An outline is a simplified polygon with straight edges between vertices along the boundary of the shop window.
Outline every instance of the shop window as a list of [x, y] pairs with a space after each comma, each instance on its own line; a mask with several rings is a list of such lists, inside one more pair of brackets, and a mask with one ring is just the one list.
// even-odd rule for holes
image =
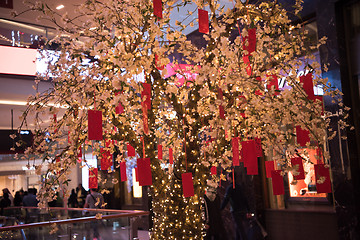
[[287, 175], [289, 187], [289, 193], [290, 197], [295, 198], [326, 198], [326, 193], [317, 193], [316, 188], [316, 182], [315, 175], [314, 164], [322, 163], [322, 160], [316, 158], [316, 149], [312, 149], [306, 148], [301, 150], [303, 152], [307, 152], [306, 156], [302, 154], [305, 160], [303, 160], [303, 165], [305, 176], [305, 180], [294, 180], [293, 172], [289, 171]]

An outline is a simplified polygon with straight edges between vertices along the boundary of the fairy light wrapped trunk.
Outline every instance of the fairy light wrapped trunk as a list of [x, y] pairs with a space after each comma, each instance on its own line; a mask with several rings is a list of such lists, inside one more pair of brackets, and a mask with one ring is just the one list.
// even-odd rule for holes
[[[241, 147], [255, 142], [265, 155], [281, 162], [281, 172], [292, 171], [291, 158], [300, 156], [297, 149], [302, 146], [294, 140], [296, 126], [306, 131], [312, 142], [305, 141], [306, 147], [317, 146], [326, 164], [330, 155], [322, 148], [326, 140], [328, 121], [322, 107], [322, 103], [311, 95], [294, 73], [298, 67], [304, 65], [312, 74], [312, 83], [322, 86], [326, 95], [335, 96], [340, 93], [327, 85], [327, 79], [322, 79], [320, 65], [314, 61], [312, 54], [325, 40], [319, 40], [319, 46], [306, 45], [306, 33], [301, 25], [292, 25], [288, 17], [289, 13], [275, 2], [262, 2], [255, 5], [235, 2], [233, 10], [223, 11], [217, 1], [196, 2], [195, 9], [201, 10], [201, 30], [207, 43], [203, 48], [196, 48], [181, 31], [186, 27], [180, 20], [173, 27], [169, 19], [171, 11], [188, 3], [135, 0], [137, 1], [114, 1], [87, 1], [78, 8], [79, 17], [59, 16], [45, 5], [40, 3], [33, 4], [31, 9], [45, 13], [44, 17], [56, 22], [61, 19], [60, 34], [49, 42], [60, 43], [59, 59], [49, 66], [54, 87], [47, 92], [31, 97], [24, 118], [33, 113], [38, 117], [35, 145], [26, 151], [33, 158], [42, 158], [50, 174], [57, 173], [55, 178], [49, 178], [43, 184], [39, 194], [44, 203], [54, 197], [52, 185], [67, 182], [69, 172], [79, 160], [78, 152], [80, 148], [100, 156], [102, 151], [119, 152], [115, 166], [125, 165], [127, 151], [133, 147], [137, 158], [150, 159], [151, 177], [149, 192], [152, 202], [153, 220], [152, 239], [201, 239], [203, 232], [201, 213], [201, 201], [207, 179], [211, 178], [218, 182], [222, 176], [210, 173], [210, 168], [217, 167], [228, 169], [243, 162], [254, 168], [254, 162], [248, 162]], [[94, 110], [102, 111], [102, 139], [97, 141], [88, 139], [88, 113]], [[52, 116], [57, 113], [57, 121], [53, 121], [48, 125], [41, 125], [40, 113]], [[192, 178], [194, 196], [184, 196], [184, 175], [188, 185]], [[276, 80], [286, 76], [287, 89], [280, 90]], [[210, 9], [208, 13], [211, 29], [204, 26], [205, 9]], [[294, 9], [296, 15], [302, 8], [298, 0]], [[171, 62], [168, 56], [181, 56]], [[189, 26], [197, 24], [195, 16]], [[44, 132], [49, 132], [51, 136], [44, 138]], [[233, 162], [234, 153], [239, 161]], [[251, 174], [257, 174], [256, 169], [252, 169]], [[87, 159], [79, 159], [85, 163]]]

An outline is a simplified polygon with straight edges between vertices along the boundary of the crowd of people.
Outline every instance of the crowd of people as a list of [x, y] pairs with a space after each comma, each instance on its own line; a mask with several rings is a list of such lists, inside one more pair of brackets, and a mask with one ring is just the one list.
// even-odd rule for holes
[[[95, 189], [91, 189], [87, 192], [85, 189], [80, 183], [77, 188], [72, 190], [67, 202], [68, 207], [75, 208], [102, 208], [104, 200], [103, 196]], [[37, 207], [39, 202], [36, 197], [37, 192], [37, 188], [29, 188], [26, 192], [22, 189], [16, 192], [14, 197], [7, 187], [2, 190], [2, 196], [0, 199], [0, 206], [1, 210], [0, 215], [3, 215], [3, 209], [7, 208], [12, 206]], [[48, 203], [49, 207], [63, 207], [63, 200], [58, 193], [56, 199]], [[99, 206], [94, 206], [94, 197], [97, 201], [95, 202], [100, 202]]]

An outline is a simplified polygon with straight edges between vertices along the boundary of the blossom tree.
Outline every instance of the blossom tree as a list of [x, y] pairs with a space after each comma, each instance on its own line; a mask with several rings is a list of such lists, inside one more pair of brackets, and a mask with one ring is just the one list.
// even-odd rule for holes
[[[294, 25], [289, 18], [290, 14], [275, 1], [263, 1], [253, 4], [234, 1], [234, 8], [226, 10], [218, 1], [194, 1], [194, 12], [187, 12], [191, 18], [180, 19], [172, 27], [170, 19], [171, 12], [190, 3], [189, 1], [150, 1], [146, 0], [124, 1], [113, 0], [107, 1], [88, 0], [77, 8], [77, 17], [59, 16], [44, 3], [30, 4], [30, 10], [40, 11], [44, 17], [55, 23], [60, 33], [47, 44], [59, 44], [58, 56], [49, 67], [48, 75], [38, 77], [52, 82], [53, 88], [29, 98], [28, 108], [24, 114], [24, 125], [31, 114], [35, 116], [34, 145], [27, 149], [25, 158], [41, 158], [44, 162], [37, 169], [46, 166], [49, 175], [56, 176], [44, 180], [39, 196], [44, 204], [54, 196], [53, 184], [66, 184], [69, 172], [80, 160], [86, 165], [86, 158], [79, 159], [79, 151], [91, 151], [100, 158], [105, 158], [104, 151], [117, 154], [114, 165], [124, 167], [132, 149], [136, 152], [138, 168], [143, 167], [143, 185], [149, 185], [149, 193], [152, 199], [153, 225], [151, 232], [152, 239], [200, 239], [202, 235], [201, 198], [204, 194], [206, 180], [210, 178], [218, 182], [223, 174], [210, 174], [210, 170], [229, 169], [244, 164], [249, 175], [257, 174], [258, 156], [264, 155], [269, 159], [277, 160], [276, 168], [282, 172], [299, 170], [291, 164], [291, 158], [300, 157], [304, 161], [309, 161], [306, 152], [301, 150], [304, 146], [318, 150], [318, 158], [326, 164], [330, 160], [326, 148], [328, 119], [320, 97], [313, 94], [313, 85], [321, 87], [325, 95], [334, 98], [335, 103], [340, 93], [321, 77], [321, 71], [327, 69], [316, 62], [313, 54], [326, 39], [320, 39], [318, 45], [312, 46], [302, 25]], [[181, 30], [197, 24], [206, 41], [206, 46], [196, 47]], [[298, 14], [301, 9], [301, 1], [297, 1], [292, 14]], [[295, 74], [300, 67], [309, 74], [302, 76]], [[45, 56], [49, 53], [44, 47], [40, 52]], [[279, 79], [285, 83], [285, 87], [279, 88]]]

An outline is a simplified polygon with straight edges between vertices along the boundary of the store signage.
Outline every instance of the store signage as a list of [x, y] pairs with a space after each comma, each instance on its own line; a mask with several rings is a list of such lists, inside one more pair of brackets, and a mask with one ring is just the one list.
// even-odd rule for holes
[[52, 64], [58, 59], [57, 52], [53, 51], [47, 51], [47, 58], [42, 58], [40, 54], [37, 49], [24, 48], [7, 46], [0, 46], [0, 74], [19, 75], [30, 76], [34, 76], [37, 74], [45, 76], [49, 63]]

